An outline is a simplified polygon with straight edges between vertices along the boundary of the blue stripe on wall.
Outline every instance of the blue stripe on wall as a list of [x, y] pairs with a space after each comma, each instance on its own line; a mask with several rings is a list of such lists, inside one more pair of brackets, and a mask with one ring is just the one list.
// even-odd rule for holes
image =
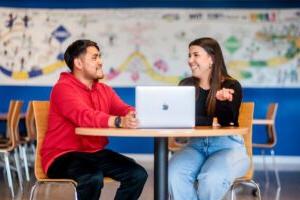
[[[276, 147], [277, 154], [282, 155], [295, 155], [300, 156], [300, 145], [299, 147], [300, 136], [298, 128], [300, 121], [300, 108], [299, 104], [300, 96], [300, 89], [296, 88], [270, 88], [266, 89], [256, 88], [244, 88], [244, 101], [255, 101], [255, 118], [263, 118], [265, 115], [267, 107], [270, 102], [279, 102], [278, 115], [276, 121], [276, 125], [278, 136], [278, 144]], [[18, 86], [0, 86], [0, 97], [1, 101], [0, 106], [0, 112], [6, 112], [7, 110], [10, 99], [22, 99], [26, 105], [29, 100], [48, 100], [50, 95], [51, 87], [40, 87]], [[153, 139], [149, 138], [111, 138], [109, 148], [125, 153], [153, 153]], [[134, 88], [115, 88], [117, 92], [125, 102], [131, 105], [135, 105], [135, 95]], [[254, 133], [253, 141], [260, 141], [264, 140], [263, 134], [265, 134], [265, 129], [262, 127], [254, 126]], [[5, 127], [2, 123], [0, 127], [0, 132], [4, 132]], [[23, 111], [27, 108], [24, 106]]]
[[151, 8], [295, 8], [300, 7], [300, 2], [297, 0], [151, 0], [87, 0], [84, 1], [80, 0], [69, 0], [65, 1], [57, 0], [25, 0], [21, 1], [17, 0], [0, 0], [0, 6], [8, 7], [29, 8], [80, 8], [78, 9], [87, 8], [140, 8], [144, 7]]

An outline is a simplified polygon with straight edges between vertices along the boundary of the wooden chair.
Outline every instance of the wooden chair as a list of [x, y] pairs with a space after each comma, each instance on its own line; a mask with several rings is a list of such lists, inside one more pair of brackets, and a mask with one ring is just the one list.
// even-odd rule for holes
[[34, 156], [35, 154], [35, 149], [36, 135], [36, 131], [34, 115], [33, 110], [33, 102], [31, 101], [29, 101], [26, 113], [25, 120], [27, 135], [25, 140], [28, 141], [30, 146], [33, 153]]
[[[28, 165], [28, 161], [26, 151], [27, 144], [30, 144], [35, 138], [34, 131], [34, 126], [33, 122], [34, 122], [33, 114], [32, 103], [29, 102], [29, 103], [25, 117], [26, 132], [27, 132], [26, 136], [21, 136], [19, 137], [19, 141], [20, 145], [18, 145], [18, 147], [21, 159], [22, 160], [24, 164], [23, 165], [25, 170], [26, 180], [29, 181], [30, 181], [29, 169]], [[1, 138], [0, 143], [0, 145], [10, 144], [11, 140], [9, 136], [9, 128], [7, 127], [6, 130], [6, 138]], [[7, 115], [7, 121], [9, 120], [13, 110], [10, 103], [9, 109]], [[6, 125], [9, 126], [9, 123]]]
[[12, 178], [11, 173], [11, 168], [9, 160], [9, 156], [13, 151], [14, 155], [14, 158], [17, 172], [19, 181], [19, 184], [21, 191], [23, 190], [22, 183], [23, 182], [19, 158], [19, 154], [18, 153], [17, 148], [20, 142], [19, 141], [19, 132], [18, 127], [20, 119], [20, 114], [23, 103], [22, 101], [11, 100], [10, 102], [10, 106], [9, 110], [12, 111], [8, 113], [7, 120], [7, 132], [9, 135], [9, 141], [5, 144], [1, 144], [0, 147], [0, 154], [4, 155], [5, 166], [8, 180], [8, 184], [11, 191], [12, 198], [14, 198], [14, 190]]
[[33, 110], [33, 103], [34, 102], [30, 101], [28, 103], [25, 119], [26, 128], [27, 132], [26, 140], [29, 142], [34, 142], [36, 138], [35, 122]]
[[[252, 179], [253, 175], [253, 171], [252, 150], [252, 127], [253, 119], [254, 107], [254, 103], [250, 102], [243, 102], [241, 105], [240, 109], [239, 120], [239, 125], [242, 127], [249, 127], [249, 130], [247, 134], [243, 135], [248, 156], [250, 157], [250, 166], [245, 176], [239, 178], [235, 180], [233, 184], [231, 186], [231, 199], [233, 199], [235, 195], [234, 194], [235, 187], [239, 184], [244, 183], [248, 183], [256, 187], [259, 199], [261, 199], [261, 196], [259, 186]], [[169, 138], [169, 144], [168, 146], [170, 151], [176, 151], [182, 148], [186, 143], [182, 143], [176, 142], [176, 138]]]
[[12, 142], [11, 141], [9, 130], [10, 130], [9, 125], [12, 122], [10, 121], [14, 111], [15, 100], [11, 100], [9, 106], [7, 114], [3, 114], [3, 119], [1, 119], [7, 121], [6, 126], [6, 131], [4, 135], [0, 139], [0, 145], [4, 144], [4, 145]]
[[[30, 196], [30, 200], [34, 198], [36, 191], [37, 188], [43, 183], [68, 183], [72, 185], [74, 191], [75, 197], [75, 199], [77, 199], [77, 195], [76, 188], [77, 184], [74, 180], [70, 179], [49, 179], [43, 170], [41, 162], [41, 156], [40, 154], [41, 146], [43, 142], [48, 125], [48, 116], [50, 104], [49, 101], [33, 101], [33, 108], [36, 127], [36, 136], [37, 142], [35, 158], [35, 168], [34, 166], [35, 176], [37, 180], [37, 181], [33, 187], [32, 188]], [[104, 181], [109, 182], [114, 181], [111, 179], [106, 177]]]
[[36, 137], [35, 122], [33, 110], [33, 105], [32, 101], [29, 101], [27, 107], [27, 109], [25, 115], [25, 121], [26, 131], [26, 135], [21, 137], [21, 141], [28, 142], [26, 143], [31, 143], [35, 141]]
[[266, 183], [269, 184], [269, 181], [268, 170], [266, 166], [265, 149], [271, 150], [270, 151], [270, 153], [272, 158], [273, 166], [275, 174], [277, 186], [277, 190], [278, 188], [280, 191], [281, 185], [279, 175], [276, 164], [275, 153], [274, 148], [277, 143], [277, 139], [275, 123], [278, 107], [278, 103], [270, 103], [268, 107], [267, 113], [265, 119], [254, 119], [253, 124], [256, 125], [262, 125], [266, 127], [267, 139], [268, 140], [264, 143], [253, 143], [253, 147], [261, 149], [261, 153], [263, 156], [263, 165], [265, 173]]
[[33, 108], [32, 101], [29, 101], [27, 108], [27, 110], [25, 116], [26, 134], [25, 136], [21, 136], [20, 139], [21, 144], [19, 147], [20, 153], [24, 163], [25, 173], [27, 181], [30, 181], [29, 169], [28, 165], [27, 150], [27, 146], [30, 145], [34, 154], [35, 154], [35, 151], [34, 142], [36, 138], [35, 131], [34, 117], [33, 112]]
[[254, 171], [253, 162], [252, 140], [252, 131], [253, 121], [254, 107], [254, 103], [252, 102], [245, 102], [241, 104], [239, 118], [239, 125], [242, 127], [248, 127], [249, 129], [248, 133], [244, 135], [243, 134], [245, 146], [247, 151], [247, 153], [250, 159], [250, 166], [245, 176], [239, 178], [235, 180], [231, 187], [231, 199], [233, 200], [235, 195], [234, 194], [235, 187], [240, 184], [250, 184], [254, 186], [256, 190], [256, 194], [258, 197], [258, 199], [261, 199], [261, 194], [260, 189], [257, 183], [252, 179]]

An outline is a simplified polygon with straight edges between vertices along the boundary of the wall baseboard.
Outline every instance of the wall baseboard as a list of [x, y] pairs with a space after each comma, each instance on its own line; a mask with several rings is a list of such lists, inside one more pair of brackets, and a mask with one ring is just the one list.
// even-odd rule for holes
[[[300, 156], [275, 156], [275, 160], [277, 168], [280, 171], [300, 171]], [[263, 170], [263, 156], [255, 156], [253, 157], [254, 165], [256, 170]], [[273, 166], [272, 157], [270, 156], [266, 156], [266, 162], [268, 170], [273, 170]]]
[[[275, 156], [275, 160], [279, 171], [300, 171], [300, 156]], [[134, 158], [136, 161], [145, 163], [149, 163], [153, 162], [154, 158], [153, 154], [123, 154], [129, 157]], [[255, 170], [263, 170], [263, 156], [254, 156], [253, 158]], [[266, 162], [268, 170], [273, 170], [272, 157], [270, 156], [266, 156]]]

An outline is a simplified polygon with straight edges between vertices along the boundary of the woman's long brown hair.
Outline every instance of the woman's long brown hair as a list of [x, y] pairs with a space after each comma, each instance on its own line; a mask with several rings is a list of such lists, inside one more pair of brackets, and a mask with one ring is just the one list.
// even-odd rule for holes
[[[212, 58], [213, 61], [211, 74], [210, 77], [210, 89], [206, 102], [207, 109], [207, 113], [209, 116], [213, 116], [215, 111], [216, 105], [216, 92], [221, 89], [221, 84], [224, 80], [228, 79], [232, 79], [228, 74], [226, 67], [221, 49], [217, 41], [211, 38], [205, 37], [204, 38], [200, 38], [193, 41], [189, 44], [189, 47], [194, 46], [199, 46], [203, 48]], [[198, 86], [199, 88], [199, 83], [202, 81], [198, 79], [194, 82], [197, 89]]]

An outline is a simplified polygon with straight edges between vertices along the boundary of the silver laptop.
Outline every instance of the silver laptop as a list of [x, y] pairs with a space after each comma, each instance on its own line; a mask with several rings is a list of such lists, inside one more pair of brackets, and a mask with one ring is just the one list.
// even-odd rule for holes
[[136, 89], [136, 97], [135, 101], [136, 105], [136, 114], [139, 121], [139, 128], [190, 128], [195, 126], [195, 88], [191, 86], [137, 86]]

